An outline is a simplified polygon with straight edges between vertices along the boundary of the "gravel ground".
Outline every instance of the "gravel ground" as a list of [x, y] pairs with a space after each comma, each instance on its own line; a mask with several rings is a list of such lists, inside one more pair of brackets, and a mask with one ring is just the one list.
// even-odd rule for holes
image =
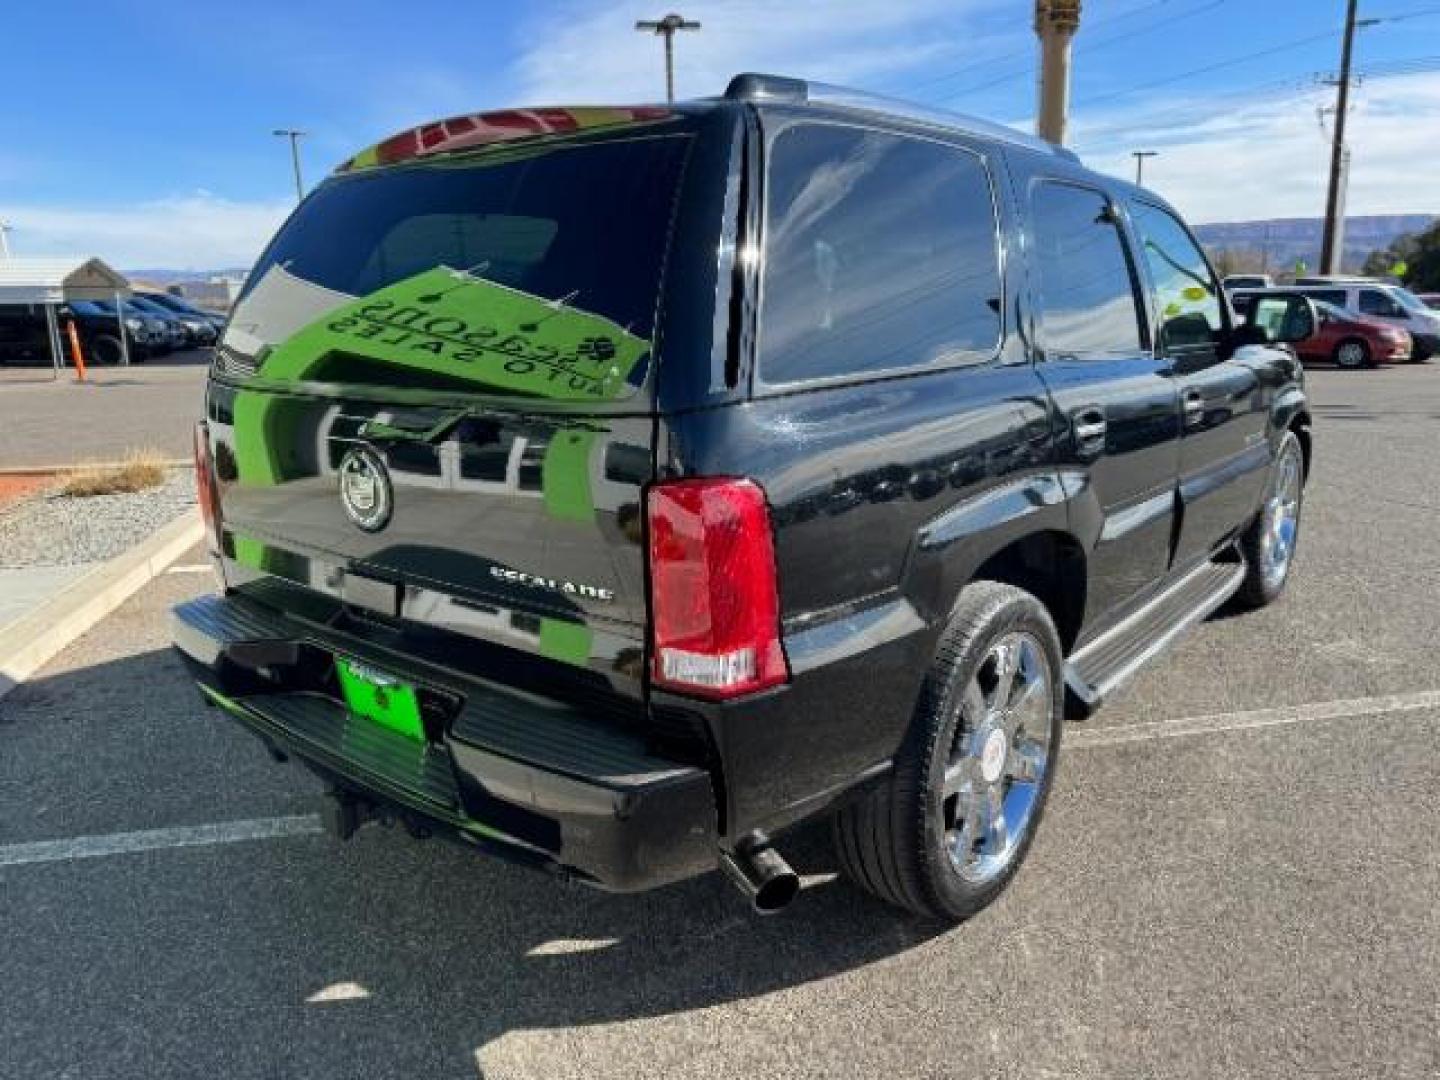
[[0, 569], [81, 564], [109, 560], [195, 505], [194, 479], [190, 469], [176, 469], [163, 487], [139, 493], [73, 498], [50, 493], [40, 495], [0, 511]]

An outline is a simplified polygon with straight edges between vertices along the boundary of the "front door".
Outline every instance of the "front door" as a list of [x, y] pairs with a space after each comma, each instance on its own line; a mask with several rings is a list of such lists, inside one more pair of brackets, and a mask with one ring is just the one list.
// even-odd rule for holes
[[1076, 533], [1093, 542], [1087, 583], [1086, 618], [1098, 631], [1164, 577], [1169, 569], [1178, 463], [1178, 395], [1167, 361], [1152, 352], [1140, 301], [1137, 270], [1124, 239], [1119, 216], [1109, 198], [1098, 189], [1067, 181], [1036, 179], [1030, 184], [1031, 278], [1037, 368], [1049, 389], [1056, 414], [1061, 474], [1070, 486]]
[[1188, 230], [1170, 211], [1138, 199], [1129, 207], [1142, 251], [1156, 320], [1155, 333], [1160, 352], [1172, 366], [1181, 402], [1180, 487], [1181, 521], [1174, 559], [1175, 569], [1183, 570], [1208, 556], [1246, 522], [1259, 502], [1270, 460], [1267, 432], [1268, 395], [1255, 368], [1232, 356], [1227, 347], [1230, 330], [1218, 280]]

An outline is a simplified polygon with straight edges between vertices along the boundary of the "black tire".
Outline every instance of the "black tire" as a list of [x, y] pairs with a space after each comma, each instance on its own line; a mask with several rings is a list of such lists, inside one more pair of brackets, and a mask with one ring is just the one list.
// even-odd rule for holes
[[[1304, 491], [1304, 453], [1299, 439], [1294, 431], [1287, 431], [1281, 441], [1266, 489], [1264, 505], [1241, 537], [1239, 546], [1246, 563], [1246, 575], [1236, 597], [1245, 608], [1257, 609], [1272, 603], [1282, 594], [1289, 579], [1300, 534]], [[1277, 522], [1278, 500], [1284, 504], [1292, 495], [1280, 489], [1293, 483], [1293, 510], [1288, 535], [1281, 536], [1283, 529]], [[1285, 547], [1283, 567], [1276, 568], [1276, 545], [1283, 541]]]
[[123, 360], [123, 347], [118, 339], [109, 335], [100, 335], [92, 340], [89, 351], [92, 362], [98, 365], [120, 365]]
[[1341, 341], [1335, 348], [1332, 357], [1337, 366], [1348, 369], [1370, 368], [1374, 366], [1373, 354], [1367, 342], [1359, 338], [1349, 338]]
[[[1053, 623], [1044, 606], [1029, 593], [1004, 583], [976, 581], [962, 592], [925, 678], [908, 733], [888, 782], [841, 809], [834, 818], [834, 840], [841, 868], [854, 882], [881, 899], [926, 916], [957, 922], [979, 912], [1001, 892], [1023, 861], [1041, 819], [1058, 763], [1064, 698], [1062, 649]], [[993, 660], [994, 651], [1015, 640], [1026, 642], [1024, 663], [1043, 664], [1047, 693], [1025, 694], [1031, 683], [1012, 678], [1009, 687], [1022, 686], [1021, 699], [1028, 701], [1035, 730], [1027, 734], [1038, 740], [1044, 727], [1045, 755], [1031, 787], [1019, 792], [1028, 809], [1018, 836], [1003, 849], [1004, 863], [997, 857], [993, 876], [963, 876], [952, 852], [958, 844], [968, 865], [971, 849], [963, 845], [963, 830], [953, 818], [964, 795], [946, 795], [947, 779], [968, 757], [964, 747], [977, 741], [975, 712], [988, 719], [1000, 714], [978, 708], [990, 702], [967, 700]], [[1014, 786], [1032, 781], [1011, 778], [1010, 769], [1021, 765], [1022, 734], [1029, 728], [1024, 723], [1006, 744], [996, 778], [983, 782], [1008, 786], [1000, 818], [1003, 826]], [[974, 846], [975, 867], [980, 868], [991, 838], [989, 833]], [[985, 754], [987, 770], [994, 758]]]

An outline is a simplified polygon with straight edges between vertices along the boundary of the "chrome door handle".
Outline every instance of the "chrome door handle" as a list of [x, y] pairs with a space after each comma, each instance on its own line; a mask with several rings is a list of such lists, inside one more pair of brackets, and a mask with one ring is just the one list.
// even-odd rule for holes
[[1103, 446], [1107, 431], [1107, 423], [1105, 417], [1097, 412], [1085, 412], [1072, 417], [1072, 429], [1077, 444], [1083, 447], [1092, 449], [1097, 446]]
[[1186, 392], [1182, 399], [1182, 403], [1186, 425], [1191, 427], [1196, 426], [1203, 422], [1205, 414], [1205, 405], [1202, 397], [1197, 391]]

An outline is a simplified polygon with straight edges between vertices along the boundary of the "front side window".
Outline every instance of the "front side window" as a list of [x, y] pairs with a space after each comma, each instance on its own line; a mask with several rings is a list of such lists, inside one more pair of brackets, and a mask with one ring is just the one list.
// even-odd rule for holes
[[1427, 313], [1431, 310], [1419, 296], [1404, 288], [1394, 288], [1390, 294], [1399, 306], [1412, 313]]
[[1103, 195], [1092, 189], [1046, 181], [1035, 188], [1032, 200], [1035, 264], [1038, 275], [1038, 298], [1041, 344], [1051, 358], [1098, 358], [1135, 355], [1143, 350], [1140, 311], [1129, 260], [1113, 209]]
[[1161, 321], [1160, 344], [1169, 353], [1215, 349], [1223, 329], [1219, 288], [1201, 251], [1180, 222], [1169, 212], [1146, 203], [1135, 203], [1132, 208], [1153, 287]]
[[935, 142], [839, 125], [797, 124], [782, 131], [771, 147], [760, 340], [762, 380], [772, 385], [979, 361], [991, 357], [1001, 336], [1001, 286], [993, 200], [985, 163], [973, 153]]
[[1314, 300], [1331, 304], [1338, 308], [1344, 309], [1346, 307], [1347, 297], [1344, 290], [1304, 289], [1301, 294]]

